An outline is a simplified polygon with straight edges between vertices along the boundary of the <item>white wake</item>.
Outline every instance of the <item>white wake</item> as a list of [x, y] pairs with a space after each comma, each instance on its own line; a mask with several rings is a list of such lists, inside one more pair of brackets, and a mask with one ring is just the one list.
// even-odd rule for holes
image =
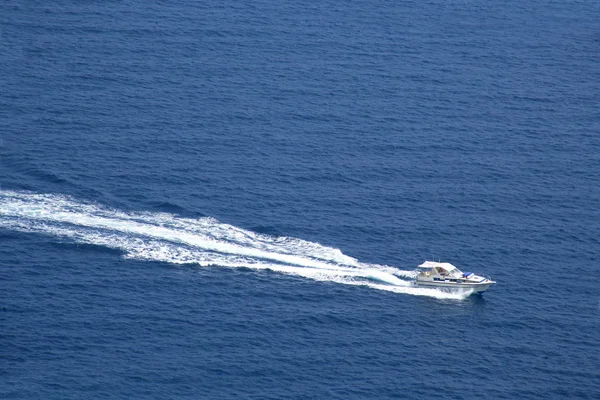
[[464, 299], [470, 292], [446, 292], [438, 289], [416, 288], [409, 281], [415, 276], [413, 271], [405, 271], [389, 266], [364, 263], [345, 255], [338, 249], [295, 238], [264, 235], [219, 222], [212, 218], [189, 219], [179, 217], [168, 213], [124, 212], [89, 203], [77, 201], [67, 196], [8, 191], [2, 190], [0, 194], [0, 228], [46, 234], [67, 238], [76, 242], [98, 245], [121, 250], [126, 258], [160, 261], [180, 264], [187, 263], [205, 266], [240, 267], [256, 269], [265, 269], [312, 279], [354, 285], [364, 285], [376, 289], [406, 294], [428, 296], [443, 299]]

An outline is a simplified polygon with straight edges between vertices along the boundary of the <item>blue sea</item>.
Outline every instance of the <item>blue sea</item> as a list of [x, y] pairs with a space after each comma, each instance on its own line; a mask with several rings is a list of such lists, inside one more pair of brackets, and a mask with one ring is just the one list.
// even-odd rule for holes
[[[1, 399], [600, 399], [600, 42], [600, 2], [594, 0], [294, 1], [4, 1], [0, 5], [0, 394]], [[427, 260], [448, 262], [498, 281], [485, 295], [412, 286], [415, 267]]]

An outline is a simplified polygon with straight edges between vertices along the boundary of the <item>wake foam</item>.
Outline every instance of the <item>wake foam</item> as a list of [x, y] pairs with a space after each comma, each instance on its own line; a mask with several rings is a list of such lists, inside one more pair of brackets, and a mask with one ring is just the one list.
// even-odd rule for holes
[[75, 200], [67, 196], [8, 191], [0, 191], [0, 227], [23, 232], [34, 232], [66, 238], [75, 242], [98, 245], [121, 250], [126, 258], [182, 264], [196, 264], [204, 267], [211, 266], [238, 268], [265, 269], [315, 280], [367, 286], [375, 289], [413, 295], [429, 296], [441, 299], [462, 299], [471, 294], [466, 292], [447, 292], [436, 289], [414, 287], [409, 280], [415, 277], [415, 273], [383, 265], [363, 263], [344, 254], [338, 249], [291, 237], [275, 237], [257, 233], [219, 222], [212, 218], [188, 219], [165, 213], [125, 212]]

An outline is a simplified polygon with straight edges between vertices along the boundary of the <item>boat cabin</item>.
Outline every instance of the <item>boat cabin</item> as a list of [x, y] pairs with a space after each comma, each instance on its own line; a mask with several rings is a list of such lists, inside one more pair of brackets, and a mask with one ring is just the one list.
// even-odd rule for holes
[[474, 274], [470, 272], [464, 273], [452, 264], [439, 262], [427, 261], [417, 267], [418, 279], [425, 280], [441, 281], [460, 282], [464, 279], [470, 278]]

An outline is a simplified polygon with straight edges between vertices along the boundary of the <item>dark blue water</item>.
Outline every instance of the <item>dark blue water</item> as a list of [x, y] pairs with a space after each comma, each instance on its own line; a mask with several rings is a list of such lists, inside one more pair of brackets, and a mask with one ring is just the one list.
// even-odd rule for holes
[[[428, 398], [600, 398], [600, 302], [597, 277], [600, 254], [600, 6], [597, 1], [349, 1], [345, 2], [125, 1], [6, 1], [0, 3], [0, 173], [0, 399], [152, 398], [334, 398], [339, 399]], [[466, 270], [490, 275], [499, 282], [482, 297], [410, 287], [410, 271], [427, 258], [451, 262]]]

